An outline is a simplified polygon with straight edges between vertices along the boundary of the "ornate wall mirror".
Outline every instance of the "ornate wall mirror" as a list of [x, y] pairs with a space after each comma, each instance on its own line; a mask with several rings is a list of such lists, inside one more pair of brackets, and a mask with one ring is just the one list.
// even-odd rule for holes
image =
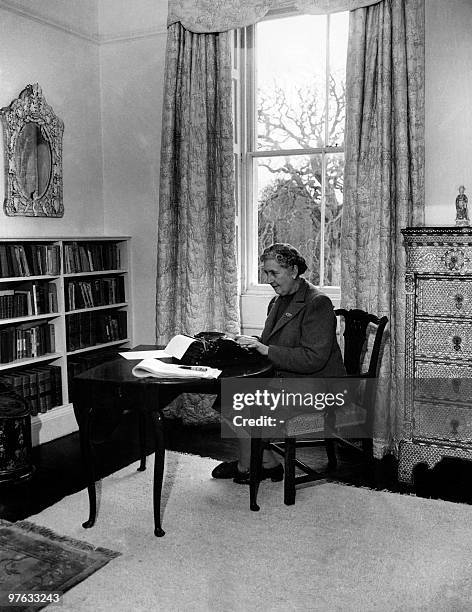
[[7, 215], [14, 216], [62, 217], [64, 213], [62, 193], [62, 149], [63, 123], [47, 103], [38, 84], [27, 86], [9, 106], [0, 109], [4, 138], [5, 191], [4, 210]]

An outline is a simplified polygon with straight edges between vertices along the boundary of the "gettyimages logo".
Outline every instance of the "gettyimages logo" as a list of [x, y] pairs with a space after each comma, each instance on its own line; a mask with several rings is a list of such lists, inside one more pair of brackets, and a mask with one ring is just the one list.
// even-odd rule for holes
[[288, 392], [284, 390], [277, 392], [273, 392], [266, 389], [257, 389], [252, 393], [233, 393], [233, 409], [237, 411], [242, 410], [246, 407], [258, 407], [273, 411], [284, 407], [309, 408], [307, 409], [323, 410], [327, 407], [338, 406], [343, 406], [345, 403], [344, 391], [335, 394], [319, 392], [314, 394], [310, 392]]

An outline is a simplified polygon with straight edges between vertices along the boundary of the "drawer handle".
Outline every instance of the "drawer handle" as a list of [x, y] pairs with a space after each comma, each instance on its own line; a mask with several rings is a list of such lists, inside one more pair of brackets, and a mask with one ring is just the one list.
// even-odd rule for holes
[[462, 341], [462, 338], [458, 336], [453, 336], [452, 340], [454, 349], [456, 351], [461, 351], [462, 349], [461, 345]]
[[464, 266], [467, 261], [468, 264], [469, 259], [465, 257], [464, 251], [459, 249], [453, 249], [445, 253], [444, 261], [447, 268], [451, 271], [460, 271]]
[[451, 430], [451, 434], [455, 436], [459, 435], [458, 434], [458, 430], [457, 432], [460, 423], [459, 422], [457, 419], [452, 419], [450, 422]]
[[461, 388], [461, 379], [452, 379], [452, 387], [455, 393], [457, 394], [460, 392]]
[[457, 310], [461, 310], [463, 306], [464, 296], [460, 294], [456, 294], [454, 297], [455, 305]]

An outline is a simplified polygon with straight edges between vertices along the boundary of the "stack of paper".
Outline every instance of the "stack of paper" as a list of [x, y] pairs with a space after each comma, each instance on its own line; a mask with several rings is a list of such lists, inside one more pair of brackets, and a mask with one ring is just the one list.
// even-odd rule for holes
[[216, 379], [221, 374], [221, 370], [205, 366], [188, 366], [165, 363], [157, 359], [144, 359], [133, 368], [132, 372], [134, 376], [139, 377], [174, 378], [182, 378], [184, 379], [193, 378]]
[[173, 357], [180, 360], [183, 356], [189, 347], [195, 340], [194, 338], [182, 335], [179, 334], [172, 338], [164, 349], [156, 349], [136, 351], [130, 351], [119, 353], [120, 355], [129, 360], [155, 358], [168, 358]]

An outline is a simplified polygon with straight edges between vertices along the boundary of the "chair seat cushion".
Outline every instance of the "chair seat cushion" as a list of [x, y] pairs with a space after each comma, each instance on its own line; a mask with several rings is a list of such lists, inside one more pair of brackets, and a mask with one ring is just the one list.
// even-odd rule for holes
[[[317, 433], [324, 435], [325, 429], [325, 412], [323, 412], [301, 414], [286, 420], [285, 427], [285, 432], [289, 437], [293, 437]], [[362, 406], [352, 403], [336, 411], [336, 418], [335, 425], [337, 429], [347, 427], [364, 425], [366, 420], [366, 411]]]
[[285, 426], [286, 433], [289, 437], [319, 432], [323, 434], [325, 427], [325, 417], [323, 412], [317, 412], [315, 413], [300, 414], [286, 421]]

